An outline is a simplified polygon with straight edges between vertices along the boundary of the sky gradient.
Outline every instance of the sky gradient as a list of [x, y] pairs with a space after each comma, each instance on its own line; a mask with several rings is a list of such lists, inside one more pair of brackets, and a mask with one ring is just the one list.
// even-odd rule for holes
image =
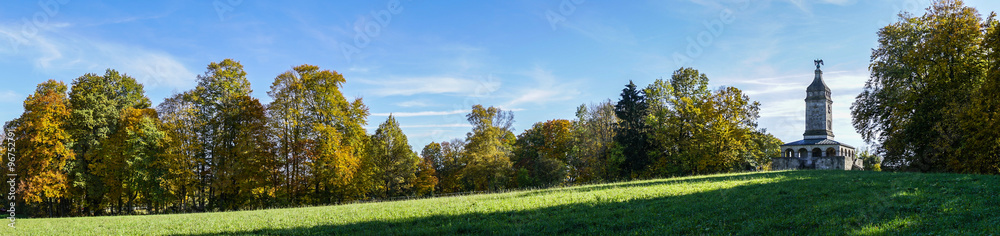
[[[253, 87], [253, 96], [268, 104], [272, 99], [266, 94], [275, 77], [297, 65], [310, 64], [342, 73], [347, 80], [342, 91], [348, 98], [362, 97], [371, 111], [367, 127], [370, 133], [392, 113], [417, 152], [429, 142], [463, 138], [472, 127], [464, 120], [472, 105], [497, 106], [514, 112], [517, 135], [534, 123], [554, 119], [573, 119], [577, 106], [611, 99], [615, 101], [630, 79], [642, 88], [658, 78], [667, 79], [679, 67], [694, 67], [709, 76], [711, 88], [735, 86], [762, 104], [760, 125], [786, 143], [803, 138], [805, 89], [813, 77], [813, 59], [824, 59], [824, 78], [832, 91], [834, 120], [833, 129], [836, 139], [861, 149], [866, 146], [851, 125], [850, 106], [867, 79], [871, 49], [877, 46], [877, 29], [897, 20], [896, 14], [904, 10], [921, 16], [929, 2], [921, 0], [875, 1], [830, 0], [822, 1], [596, 1], [592, 0], [510, 1], [264, 1], [238, 0], [149, 2], [143, 1], [90, 2], [65, 0], [3, 1], [0, 9], [0, 121], [8, 121], [23, 113], [22, 103], [38, 84], [52, 78], [67, 83], [87, 73], [103, 74], [108, 67], [132, 76], [145, 85], [145, 91], [155, 105], [171, 94], [192, 89], [208, 64], [230, 57], [241, 62]], [[966, 1], [985, 16], [1000, 6], [997, 1]]]

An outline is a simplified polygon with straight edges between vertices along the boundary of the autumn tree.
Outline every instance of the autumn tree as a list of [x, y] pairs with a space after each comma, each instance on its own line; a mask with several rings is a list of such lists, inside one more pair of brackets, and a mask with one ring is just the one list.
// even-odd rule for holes
[[765, 130], [767, 129], [759, 129], [749, 133], [749, 140], [744, 144], [748, 145], [744, 148], [743, 155], [743, 160], [744, 168], [742, 169], [755, 171], [764, 170], [770, 170], [771, 158], [780, 156], [781, 152], [780, 146], [784, 143], [779, 139]]
[[34, 93], [27, 98], [24, 103], [24, 113], [13, 122], [16, 128], [13, 133], [16, 138], [14, 152], [18, 159], [16, 171], [17, 176], [17, 195], [28, 205], [36, 204], [48, 216], [62, 215], [66, 213], [63, 207], [70, 187], [70, 178], [67, 165], [75, 159], [75, 155], [69, 145], [72, 141], [70, 135], [66, 130], [71, 115], [66, 93], [68, 89], [64, 83], [50, 80], [38, 85]]
[[962, 140], [957, 155], [952, 156], [948, 161], [949, 168], [955, 172], [968, 173], [1000, 174], [1000, 98], [1000, 76], [1000, 21], [995, 20], [995, 15], [991, 14], [989, 19], [984, 23], [988, 26], [985, 33], [983, 45], [985, 53], [984, 58], [987, 64], [985, 80], [982, 85], [972, 92], [969, 108], [958, 115], [960, 129], [966, 133]]
[[559, 119], [536, 123], [517, 137], [514, 147], [513, 162], [518, 187], [541, 186], [550, 186], [566, 181], [568, 174], [568, 167], [567, 162], [573, 146], [572, 125], [571, 121]]
[[[274, 98], [269, 110], [271, 127], [276, 129], [279, 159], [283, 160], [285, 172], [289, 177], [288, 189], [292, 202], [297, 202], [307, 185], [312, 185], [313, 195], [320, 201], [326, 203], [365, 196], [364, 188], [357, 188], [363, 178], [355, 179], [361, 166], [367, 144], [367, 135], [363, 127], [367, 123], [368, 109], [359, 97], [350, 102], [340, 91], [345, 80], [343, 76], [335, 71], [321, 70], [315, 65], [301, 65], [276, 77], [268, 94]], [[323, 199], [319, 196], [334, 196]]]
[[299, 201], [304, 194], [305, 188], [308, 184], [308, 172], [306, 151], [309, 144], [311, 127], [308, 123], [305, 99], [306, 97], [304, 85], [301, 78], [293, 72], [289, 71], [277, 76], [271, 86], [268, 94], [273, 100], [268, 106], [269, 127], [274, 130], [276, 142], [277, 157], [283, 163], [282, 168], [286, 201], [293, 204]]
[[424, 146], [420, 153], [420, 158], [429, 160], [424, 162], [430, 163], [431, 167], [435, 169], [435, 171], [441, 170], [444, 162], [445, 158], [443, 154], [442, 145], [436, 142], [432, 142]]
[[473, 125], [473, 130], [467, 134], [464, 151], [467, 159], [467, 164], [464, 169], [463, 181], [473, 190], [496, 190], [507, 186], [511, 170], [511, 160], [512, 146], [516, 138], [512, 132], [513, 114], [509, 111], [504, 111], [495, 107], [485, 108], [481, 105], [475, 105], [470, 113], [466, 116], [468, 121]]
[[165, 150], [165, 144], [169, 142], [166, 133], [160, 130], [156, 112], [152, 109], [137, 109], [129, 107], [122, 111], [118, 121], [119, 127], [116, 132], [106, 139], [96, 149], [96, 158], [89, 165], [89, 169], [98, 174], [107, 192], [105, 198], [113, 211], [118, 214], [127, 213], [132, 213], [135, 206], [144, 203], [151, 211], [155, 205], [163, 205], [168, 198], [167, 193], [160, 184], [167, 171], [162, 158]]
[[218, 182], [221, 192], [231, 198], [224, 203], [229, 204], [228, 209], [250, 209], [266, 207], [275, 198], [276, 188], [273, 178], [277, 177], [278, 161], [272, 152], [266, 121], [265, 108], [257, 99], [246, 96], [241, 96], [232, 101], [235, 105], [227, 106], [235, 109], [226, 112], [233, 113], [226, 116], [225, 122], [234, 126], [229, 132], [221, 135], [227, 140], [231, 140], [233, 146], [224, 153], [228, 161], [224, 163], [219, 163], [220, 168], [227, 171], [228, 178], [220, 178], [220, 180], [229, 182]]
[[650, 113], [646, 118], [647, 124], [651, 127], [649, 138], [651, 145], [648, 153], [655, 158], [648, 174], [656, 176], [686, 175], [734, 171], [750, 169], [758, 170], [769, 165], [769, 159], [776, 155], [780, 141], [763, 130], [757, 130], [759, 103], [751, 100], [738, 89], [731, 87], [724, 87], [714, 92], [707, 89], [708, 77], [693, 68], [681, 68], [674, 72], [670, 81], [656, 80], [644, 90], [650, 107]]
[[449, 141], [440, 142], [439, 148], [434, 148], [433, 143], [429, 145], [432, 148], [425, 147], [422, 154], [425, 158], [430, 157], [436, 159], [433, 161], [438, 180], [437, 190], [442, 193], [447, 193], [458, 192], [466, 190], [465, 186], [462, 183], [462, 179], [464, 178], [465, 168], [468, 164], [468, 160], [465, 149], [466, 143], [463, 139], [453, 139]]
[[76, 198], [84, 214], [92, 215], [101, 213], [103, 200], [106, 190], [101, 181], [104, 173], [90, 170], [89, 166], [100, 158], [95, 153], [105, 139], [116, 133], [120, 126], [121, 115], [127, 108], [141, 109], [148, 108], [151, 104], [149, 99], [144, 95], [143, 86], [127, 75], [108, 68], [103, 76], [89, 73], [74, 79], [69, 95], [69, 103], [72, 111], [67, 130], [75, 140], [73, 147], [76, 158], [71, 164], [70, 173], [72, 184], [71, 191]]
[[[979, 132], [997, 124], [989, 118], [995, 115], [988, 112], [992, 105], [984, 99], [977, 99], [975, 95], [992, 95], [988, 90], [980, 90], [986, 81], [990, 81], [989, 70], [996, 65], [995, 54], [995, 21], [991, 18], [985, 22], [974, 8], [964, 6], [962, 1], [934, 1], [921, 17], [901, 13], [899, 21], [886, 26], [878, 31], [878, 47], [872, 50], [870, 68], [871, 75], [862, 92], [851, 106], [854, 127], [868, 143], [874, 144], [873, 154], [884, 157], [883, 168], [919, 171], [951, 171], [985, 173], [997, 173], [996, 152], [988, 152], [993, 145], [988, 143], [995, 139], [994, 131]], [[977, 137], [987, 140], [982, 144]], [[996, 97], [984, 97], [992, 101]]]
[[252, 89], [241, 64], [233, 59], [226, 59], [220, 62], [212, 62], [206, 68], [206, 72], [202, 75], [198, 75], [198, 84], [192, 92], [192, 96], [195, 106], [197, 117], [205, 122], [198, 130], [199, 141], [204, 145], [202, 152], [196, 155], [207, 163], [204, 170], [200, 171], [202, 192], [210, 193], [206, 202], [199, 202], [199, 206], [223, 209], [230, 209], [236, 206], [233, 202], [238, 191], [233, 183], [236, 179], [234, 167], [237, 161], [233, 155], [237, 150], [233, 138], [239, 127], [234, 121], [238, 118], [232, 116], [239, 114], [238, 99], [250, 95]]
[[421, 158], [417, 168], [416, 179], [414, 182], [414, 190], [417, 195], [428, 195], [434, 193], [438, 185], [439, 179], [437, 176], [438, 162], [444, 160], [442, 153], [440, 144], [433, 142], [426, 146], [421, 152]]
[[187, 92], [173, 95], [167, 98], [156, 107], [162, 124], [162, 129], [169, 137], [164, 156], [164, 162], [168, 171], [164, 179], [164, 185], [170, 196], [174, 197], [174, 202], [177, 210], [184, 212], [191, 210], [193, 202], [202, 202], [206, 195], [199, 186], [200, 180], [199, 174], [208, 169], [205, 158], [198, 158], [202, 153], [203, 146], [197, 135], [197, 127], [203, 126], [205, 121], [198, 119], [197, 112], [191, 93]]
[[618, 172], [618, 166], [608, 164], [609, 155], [615, 139], [616, 131], [615, 127], [619, 121], [614, 112], [614, 104], [608, 100], [600, 103], [587, 105], [581, 104], [577, 109], [576, 118], [573, 122], [573, 146], [567, 161], [569, 165], [569, 178], [576, 182], [584, 183], [605, 180], [612, 180]]

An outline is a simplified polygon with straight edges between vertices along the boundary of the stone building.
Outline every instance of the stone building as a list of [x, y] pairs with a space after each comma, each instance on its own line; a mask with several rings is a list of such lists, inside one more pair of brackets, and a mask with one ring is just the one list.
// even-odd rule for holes
[[772, 158], [772, 170], [795, 169], [836, 169], [849, 170], [863, 167], [861, 160], [856, 158], [855, 148], [851, 146], [834, 140], [834, 135], [832, 131], [832, 106], [831, 91], [823, 80], [820, 66], [824, 64], [822, 60], [815, 60], [816, 67], [814, 81], [807, 87], [806, 106], [806, 121], [803, 139], [781, 145], [781, 157]]

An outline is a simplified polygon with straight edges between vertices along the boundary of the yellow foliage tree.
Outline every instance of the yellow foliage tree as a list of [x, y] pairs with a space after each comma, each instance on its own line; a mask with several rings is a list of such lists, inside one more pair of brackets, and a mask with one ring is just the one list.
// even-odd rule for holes
[[16, 170], [18, 180], [17, 184], [18, 196], [22, 197], [26, 204], [41, 203], [47, 215], [52, 216], [59, 213], [54, 205], [58, 203], [60, 198], [64, 198], [68, 190], [68, 178], [66, 168], [67, 162], [74, 160], [74, 154], [68, 145], [71, 141], [70, 136], [65, 129], [70, 112], [68, 107], [67, 88], [64, 83], [50, 80], [37, 86], [35, 93], [29, 96], [24, 103], [24, 113], [15, 122], [15, 154], [19, 157]]

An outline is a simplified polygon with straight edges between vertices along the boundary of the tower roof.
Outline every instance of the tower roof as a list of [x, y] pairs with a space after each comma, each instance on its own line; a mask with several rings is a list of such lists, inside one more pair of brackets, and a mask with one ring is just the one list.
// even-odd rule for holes
[[824, 91], [829, 92], [830, 90], [823, 80], [822, 75], [822, 71], [820, 70], [818, 65], [817, 64], [817, 68], [815, 71], [815, 76], [813, 81], [807, 88], [807, 92], [816, 91]]

